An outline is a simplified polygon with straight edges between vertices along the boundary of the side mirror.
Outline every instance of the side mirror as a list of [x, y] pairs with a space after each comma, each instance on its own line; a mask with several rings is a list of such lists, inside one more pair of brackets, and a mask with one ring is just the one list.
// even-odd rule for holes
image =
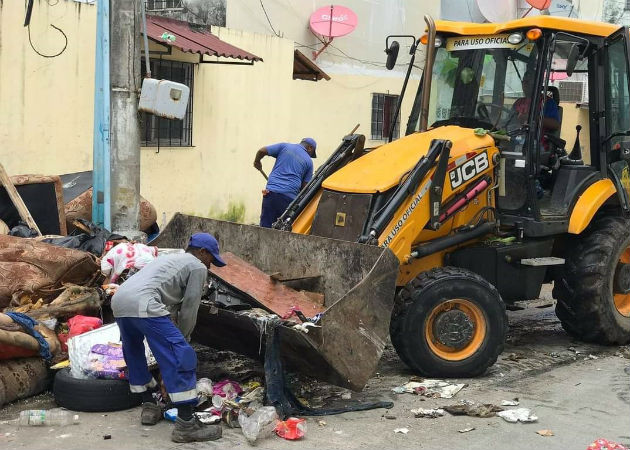
[[573, 44], [569, 52], [567, 59], [566, 72], [569, 77], [573, 75], [576, 65], [580, 58], [581, 52], [578, 44]]
[[391, 45], [384, 51], [387, 55], [386, 68], [391, 71], [395, 66], [397, 59], [400, 47], [398, 41], [392, 41]]

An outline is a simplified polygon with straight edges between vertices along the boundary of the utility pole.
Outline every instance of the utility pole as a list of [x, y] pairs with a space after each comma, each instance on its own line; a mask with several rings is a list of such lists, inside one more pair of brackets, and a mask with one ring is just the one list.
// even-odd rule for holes
[[140, 174], [140, 130], [138, 116], [138, 95], [141, 84], [141, 39], [140, 2], [145, 0], [110, 0], [110, 66], [111, 100], [111, 223], [112, 231], [126, 236], [131, 239], [138, 239], [141, 235], [138, 230], [139, 226]]
[[93, 179], [92, 222], [111, 231], [111, 218], [110, 195], [111, 191], [110, 178], [110, 64], [110, 46], [109, 42], [110, 34], [109, 0], [97, 1], [97, 26], [95, 56], [95, 86], [94, 109], [93, 154]]

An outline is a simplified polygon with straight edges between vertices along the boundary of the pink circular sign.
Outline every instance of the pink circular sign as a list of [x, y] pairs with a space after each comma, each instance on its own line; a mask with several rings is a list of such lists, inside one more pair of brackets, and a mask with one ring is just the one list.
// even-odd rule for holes
[[546, 9], [550, 8], [551, 0], [527, 0], [527, 4], [528, 3], [533, 7], [540, 10]]
[[341, 6], [336, 6], [330, 5], [317, 10], [310, 16], [310, 26], [312, 31], [318, 34], [329, 37], [337, 37], [346, 35], [352, 32], [356, 27], [358, 23], [357, 15], [351, 9]]

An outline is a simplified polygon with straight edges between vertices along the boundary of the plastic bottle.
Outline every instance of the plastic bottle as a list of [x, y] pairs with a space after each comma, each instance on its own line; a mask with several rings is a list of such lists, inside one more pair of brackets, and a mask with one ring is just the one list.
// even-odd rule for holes
[[265, 406], [256, 410], [252, 415], [248, 416], [241, 410], [241, 412], [238, 417], [238, 421], [241, 427], [243, 433], [249, 443], [254, 444], [257, 440], [262, 439], [273, 434], [276, 425], [280, 420], [274, 407], [270, 406]]
[[73, 424], [75, 425], [79, 423], [79, 416], [69, 411], [61, 409], [53, 409], [49, 410], [26, 410], [21, 412], [18, 422], [18, 426], [64, 426]]

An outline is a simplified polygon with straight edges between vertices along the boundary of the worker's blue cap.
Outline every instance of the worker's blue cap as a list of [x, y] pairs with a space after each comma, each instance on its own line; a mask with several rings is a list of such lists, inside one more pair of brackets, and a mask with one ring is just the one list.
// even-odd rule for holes
[[308, 138], [303, 138], [301, 142], [307, 143], [307, 144], [311, 145], [313, 149], [313, 153], [312, 158], [316, 158], [316, 151], [315, 151], [317, 146], [316, 142], [313, 138], [307, 137]]
[[217, 240], [211, 234], [205, 233], [196, 233], [191, 236], [188, 245], [190, 247], [201, 248], [205, 249], [213, 255], [214, 259], [213, 264], [218, 267], [226, 266], [226, 264], [220, 256], [219, 251], [219, 246]]

